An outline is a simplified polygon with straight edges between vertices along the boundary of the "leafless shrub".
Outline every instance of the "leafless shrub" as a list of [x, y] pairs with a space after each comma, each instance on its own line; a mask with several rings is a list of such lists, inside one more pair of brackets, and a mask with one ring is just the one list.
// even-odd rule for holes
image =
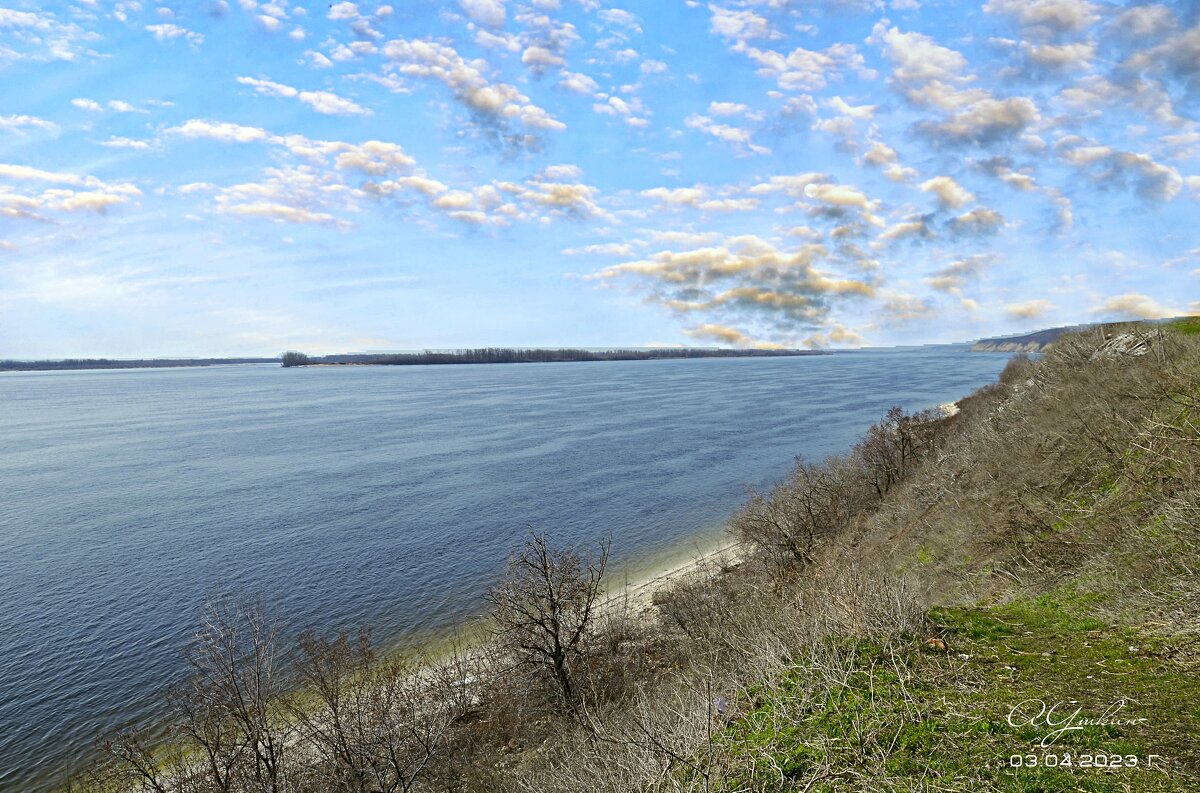
[[731, 520], [730, 529], [746, 545], [764, 554], [776, 568], [802, 567], [811, 563], [821, 542], [844, 530], [851, 520], [860, 501], [855, 490], [854, 473], [849, 461], [834, 457], [820, 464], [813, 464], [798, 458], [789, 478], [778, 484], [767, 494], [752, 492], [747, 502]]
[[908, 415], [898, 406], [890, 409], [883, 420], [871, 426], [853, 450], [852, 457], [864, 482], [880, 501], [891, 489], [909, 476], [920, 462], [929, 455], [936, 437], [936, 423], [941, 416], [932, 410]]
[[1035, 374], [1037, 367], [1034, 361], [1025, 353], [1020, 353], [1011, 357], [998, 377], [998, 384], [1010, 388], [1025, 385]]
[[294, 708], [301, 741], [318, 757], [317, 775], [328, 790], [352, 793], [388, 793], [412, 791], [438, 750], [440, 738], [462, 706], [451, 695], [435, 667], [432, 674], [422, 676], [401, 658], [378, 659], [367, 632], [361, 630], [355, 637], [343, 632], [330, 641], [307, 631], [299, 637], [300, 655], [295, 664], [302, 690], [315, 698], [315, 704], [306, 702]]
[[284, 699], [292, 687], [279, 651], [277, 631], [261, 600], [251, 600], [218, 593], [208, 599], [202, 610], [200, 627], [186, 656], [192, 673], [173, 699], [184, 707], [186, 734], [199, 741], [221, 790], [231, 790], [247, 780], [263, 791], [282, 793], [287, 787], [289, 748], [293, 738], [293, 726], [287, 716]]
[[918, 633], [924, 625], [925, 603], [912, 579], [890, 573], [877, 564], [827, 565], [813, 584], [797, 589], [796, 607], [810, 622], [810, 634], [819, 637], [837, 635], [864, 638], [886, 638]]

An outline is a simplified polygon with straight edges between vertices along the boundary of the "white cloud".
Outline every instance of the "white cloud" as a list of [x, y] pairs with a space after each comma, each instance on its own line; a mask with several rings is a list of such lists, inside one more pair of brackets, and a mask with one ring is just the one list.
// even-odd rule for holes
[[559, 85], [569, 91], [579, 94], [591, 94], [597, 91], [599, 87], [595, 80], [585, 74], [579, 73], [575, 73], [564, 70], [561, 74]]
[[937, 176], [919, 185], [922, 191], [933, 193], [938, 199], [941, 206], [949, 208], [960, 208], [974, 199], [974, 195], [963, 187], [952, 178], [948, 176]]
[[597, 11], [597, 17], [609, 24], [616, 25], [628, 28], [636, 32], [641, 32], [641, 28], [635, 15], [626, 10], [617, 8], [608, 8]]
[[1147, 319], [1161, 319], [1179, 316], [1188, 313], [1181, 308], [1165, 306], [1150, 296], [1141, 293], [1131, 292], [1107, 298], [1099, 305], [1092, 308], [1092, 313], [1106, 318], [1134, 320]]
[[167, 133], [193, 139], [208, 139], [226, 142], [247, 143], [266, 140], [269, 134], [261, 128], [244, 126], [226, 122], [217, 122], [199, 119], [191, 119], [183, 124], [166, 130]]
[[770, 149], [752, 142], [750, 131], [736, 126], [717, 122], [706, 116], [692, 114], [685, 119], [685, 126], [709, 135], [728, 143], [733, 144], [736, 150], [762, 155], [771, 154]]
[[1003, 309], [1011, 317], [1018, 319], [1036, 319], [1044, 316], [1058, 307], [1046, 299], [1033, 299], [1028, 301], [1006, 304]]
[[504, 0], [459, 0], [459, 5], [468, 15], [471, 19], [483, 25], [493, 28], [499, 28], [504, 26], [506, 19], [506, 12]]
[[11, 132], [24, 135], [26, 130], [39, 130], [56, 136], [60, 131], [58, 124], [36, 116], [21, 114], [15, 115], [0, 116], [0, 131]]
[[151, 144], [149, 141], [132, 139], [125, 137], [113, 136], [106, 141], [100, 142], [101, 146], [112, 148], [125, 148], [139, 150], [144, 150], [150, 148]]
[[779, 52], [751, 47], [740, 42], [734, 47], [734, 51], [743, 53], [759, 66], [758, 73], [762, 76], [774, 79], [783, 91], [813, 91], [825, 88], [831, 80], [840, 80], [844, 70], [854, 70], [865, 76], [870, 76], [863, 57], [852, 44], [835, 44], [821, 51], [814, 51], [799, 47], [785, 55]]
[[902, 83], [923, 83], [935, 80], [947, 83], [961, 82], [969, 79], [968, 62], [961, 53], [943, 46], [927, 35], [919, 33], [905, 33], [895, 27], [887, 28], [883, 22], [879, 24], [870, 40], [883, 44], [884, 54], [894, 63], [892, 77]]
[[317, 112], [326, 115], [369, 115], [373, 112], [354, 102], [327, 91], [304, 91], [288, 85], [266, 80], [242, 76], [237, 78], [238, 83], [252, 87], [258, 93], [269, 96], [295, 99], [309, 106]]
[[[434, 41], [396, 39], [387, 44], [383, 50], [401, 74], [437, 80], [447, 86], [458, 100], [480, 117], [502, 127], [522, 127], [536, 132], [565, 130], [566, 126], [511, 85], [488, 80], [476, 63], [468, 63], [452, 47]], [[533, 142], [527, 139], [516, 139], [516, 143], [523, 145]]]
[[153, 34], [154, 38], [160, 42], [167, 42], [182, 38], [186, 39], [190, 44], [197, 46], [204, 43], [204, 36], [200, 34], [171, 23], [161, 23], [159, 24], [145, 26], [145, 30]]
[[710, 4], [708, 7], [712, 15], [711, 24], [712, 32], [719, 36], [736, 41], [744, 41], [748, 39], [773, 38], [778, 35], [773, 29], [767, 19], [749, 10], [733, 10]]
[[338, 2], [329, 6], [327, 17], [332, 20], [340, 21], [354, 19], [358, 17], [359, 11], [357, 4], [350, 2]]
[[126, 182], [105, 182], [93, 176], [66, 172], [48, 171], [24, 165], [12, 164], [0, 164], [0, 178], [16, 182], [19, 186], [0, 184], [0, 216], [14, 219], [45, 220], [48, 212], [91, 212], [104, 215], [110, 207], [127, 203], [143, 193], [136, 185]]
[[989, 0], [983, 5], [984, 12], [1011, 16], [1031, 34], [1050, 36], [1078, 32], [1094, 24], [1099, 18], [1098, 7], [1087, 0]]

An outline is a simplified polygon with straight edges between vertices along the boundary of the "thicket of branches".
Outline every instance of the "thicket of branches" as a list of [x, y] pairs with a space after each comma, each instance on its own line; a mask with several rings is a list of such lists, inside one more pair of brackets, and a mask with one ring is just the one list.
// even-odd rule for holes
[[[626, 793], [630, 791], [803, 790], [825, 778], [856, 779], [896, 747], [868, 713], [843, 740], [859, 745], [862, 768], [781, 769], [771, 746], [797, 729], [788, 719], [831, 692], [886, 679], [903, 687], [906, 671], [891, 649], [924, 635], [929, 598], [973, 587], [1036, 586], [1090, 565], [1140, 591], [1151, 607], [1200, 622], [1200, 590], [1177, 566], [1200, 558], [1194, 506], [1200, 501], [1200, 342], [1158, 330], [1102, 330], [1066, 336], [1039, 361], [1016, 356], [995, 384], [961, 401], [956, 416], [890, 410], [848, 453], [819, 462], [799, 460], [789, 476], [768, 492], [753, 493], [731, 523], [739, 550], [657, 593], [652, 608], [605, 596], [601, 586], [608, 550], [559, 547], [546, 535], [532, 534], [489, 594], [495, 632], [489, 640], [436, 663], [378, 658], [365, 634], [304, 635], [296, 642], [281, 642], [261, 605], [219, 597], [207, 606], [189, 658], [194, 674], [170, 694], [172, 712], [163, 752], [133, 732], [105, 740], [107, 758], [84, 784], [92, 790], [200, 791], [458, 791], [468, 793]], [[855, 640], [870, 641], [878, 652], [864, 684]], [[1148, 582], [1171, 577], [1178, 582], [1161, 604], [1146, 595]], [[789, 703], [785, 709], [759, 709], [765, 697]]]

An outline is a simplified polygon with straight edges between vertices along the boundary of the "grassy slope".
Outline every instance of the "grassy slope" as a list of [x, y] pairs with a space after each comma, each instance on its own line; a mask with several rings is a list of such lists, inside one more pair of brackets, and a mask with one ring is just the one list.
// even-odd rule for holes
[[[843, 642], [840, 684], [813, 683], [828, 672], [799, 665], [758, 697], [754, 707], [725, 728], [730, 750], [758, 758], [751, 769], [723, 783], [726, 790], [977, 790], [1200, 791], [1200, 600], [1196, 474], [1200, 385], [1200, 319], [1176, 323], [1167, 356], [1080, 362], [1079, 356], [1048, 357], [949, 449], [946, 464], [931, 467], [843, 552], [843, 559], [886, 553], [894, 566], [920, 577], [938, 606], [930, 611], [927, 635], [898, 636], [884, 646], [859, 640]], [[1067, 734], [1047, 750], [1035, 745], [1050, 730], [1008, 723], [1012, 706], [1027, 699], [1076, 702], [1082, 717], [1100, 718], [1109, 707], [1125, 701], [1120, 717], [1146, 720], [1132, 725], [1090, 727]], [[1079, 767], [1083, 754], [1137, 755], [1140, 767], [1117, 770]], [[1071, 755], [1072, 768], [1011, 768], [1011, 755]]]

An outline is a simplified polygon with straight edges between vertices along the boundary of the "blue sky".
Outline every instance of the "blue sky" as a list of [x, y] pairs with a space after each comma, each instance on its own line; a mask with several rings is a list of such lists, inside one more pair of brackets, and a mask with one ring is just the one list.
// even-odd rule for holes
[[505, 0], [302, 3], [245, 0], [8, 2], [0, 13], [0, 357], [273, 354], [291, 348], [313, 352], [497, 345], [700, 345], [845, 347], [959, 340], [1067, 323], [1200, 313], [1200, 128], [1200, 14], [1193, 3], [1114, 5], [1084, 0], [988, 0], [982, 4], [896, 0], [890, 2]]

